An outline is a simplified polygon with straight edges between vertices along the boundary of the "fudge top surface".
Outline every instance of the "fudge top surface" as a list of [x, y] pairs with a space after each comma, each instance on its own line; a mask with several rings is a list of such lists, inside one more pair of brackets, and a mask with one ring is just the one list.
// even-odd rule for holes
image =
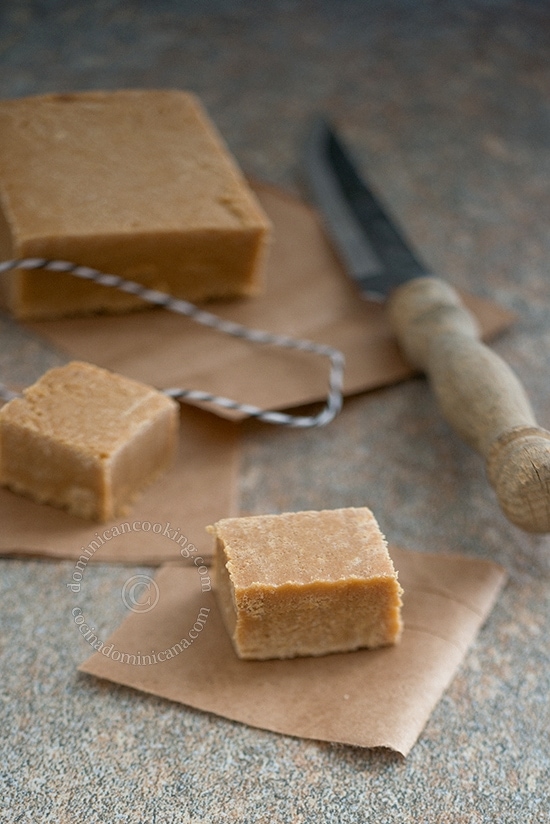
[[75, 361], [47, 372], [32, 386], [25, 390], [23, 397], [12, 400], [0, 410], [0, 423], [49, 438], [95, 458], [107, 459], [160, 413], [170, 410], [176, 415], [178, 406], [175, 402], [152, 387], [89, 364]]
[[334, 510], [314, 511], [224, 519], [211, 529], [223, 545], [232, 582], [236, 590], [258, 584], [273, 587], [289, 583], [304, 584], [341, 581], [346, 579], [395, 578], [396, 574], [387, 549], [387, 544], [371, 511], [367, 508], [347, 508]]
[[120, 91], [46, 95], [0, 101], [0, 198], [6, 219], [19, 239], [63, 235], [81, 236], [158, 231], [173, 232], [213, 229], [231, 231], [268, 226], [268, 221], [225, 144], [194, 94], [169, 90], [124, 90]]

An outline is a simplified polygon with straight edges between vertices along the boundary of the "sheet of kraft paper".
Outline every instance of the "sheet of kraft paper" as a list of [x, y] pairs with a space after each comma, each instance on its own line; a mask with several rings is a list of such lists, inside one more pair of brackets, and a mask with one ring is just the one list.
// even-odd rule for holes
[[[398, 645], [380, 649], [289, 660], [243, 661], [237, 658], [217, 609], [212, 590], [205, 586], [204, 570], [165, 565], [154, 578], [154, 607], [145, 612], [131, 612], [109, 638], [86, 641], [75, 625], [75, 644], [81, 644], [83, 658], [93, 642], [97, 651], [79, 667], [82, 672], [201, 710], [280, 734], [368, 748], [386, 747], [406, 756], [418, 738], [438, 701], [462, 664], [467, 651], [490, 612], [506, 580], [505, 572], [495, 563], [458, 555], [434, 554], [389, 547], [402, 586], [404, 632]], [[83, 613], [87, 626], [98, 626], [92, 614]]]
[[[0, 488], [0, 555], [77, 559], [85, 547], [91, 562], [135, 563], [155, 565], [174, 560], [174, 541], [167, 536], [181, 535], [201, 553], [212, 554], [204, 527], [220, 518], [237, 514], [239, 427], [233, 413], [211, 406], [206, 412], [185, 404], [182, 409], [179, 457], [171, 471], [138, 498], [128, 518], [130, 529], [118, 523], [99, 525], [79, 519], [53, 507], [40, 505]], [[161, 309], [148, 309], [125, 315], [88, 317], [36, 322], [26, 325], [71, 358], [82, 359], [155, 386], [198, 389], [269, 409], [285, 409], [325, 401], [330, 365], [325, 357], [291, 350], [255, 345], [200, 326], [192, 320]], [[311, 340], [341, 349], [346, 359], [344, 395], [351, 395], [404, 380], [415, 374], [401, 355], [381, 305], [360, 300], [353, 284], [349, 283], [323, 232], [318, 215], [303, 202], [277, 188], [255, 182], [254, 189], [273, 225], [273, 241], [267, 264], [264, 295], [254, 298], [208, 305], [209, 310], [249, 327]], [[514, 316], [492, 302], [465, 294], [464, 300], [477, 317], [484, 338], [488, 340], [511, 325]], [[152, 540], [146, 525], [161, 526], [167, 540]]]
[[[324, 400], [327, 390], [328, 360], [321, 356], [242, 341], [201, 326], [194, 321], [160, 308], [115, 317], [109, 316], [34, 322], [28, 326], [71, 356], [88, 361], [160, 388], [172, 387], [198, 389], [263, 408], [285, 409]], [[413, 372], [400, 353], [382, 305], [362, 300], [353, 284], [349, 282], [325, 236], [316, 213], [305, 204], [277, 188], [254, 183], [254, 189], [273, 226], [273, 239], [267, 261], [264, 294], [243, 300], [208, 303], [209, 311], [248, 327], [331, 345], [344, 353], [346, 360], [344, 395], [350, 395], [410, 378]], [[512, 323], [511, 313], [485, 299], [463, 294], [464, 301], [477, 317], [484, 339], [489, 339]], [[216, 407], [212, 411], [233, 418], [236, 413]]]

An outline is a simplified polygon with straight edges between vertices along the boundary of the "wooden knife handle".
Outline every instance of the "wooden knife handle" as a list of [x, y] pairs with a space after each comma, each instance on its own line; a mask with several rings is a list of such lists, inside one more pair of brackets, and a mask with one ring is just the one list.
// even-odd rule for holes
[[550, 531], [550, 432], [537, 426], [530, 403], [522, 386], [513, 371], [490, 349], [481, 342], [477, 321], [465, 307], [452, 287], [435, 277], [423, 277], [412, 280], [397, 288], [390, 297], [388, 307], [392, 324], [404, 353], [411, 364], [425, 372], [431, 382], [444, 416], [459, 435], [485, 458], [488, 478], [495, 491], [501, 507], [510, 521], [526, 531], [544, 533]]

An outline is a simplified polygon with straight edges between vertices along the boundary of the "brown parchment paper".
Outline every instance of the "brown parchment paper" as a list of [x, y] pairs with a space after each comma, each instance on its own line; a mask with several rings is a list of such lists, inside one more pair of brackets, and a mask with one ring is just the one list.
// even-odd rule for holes
[[[461, 556], [414, 552], [392, 547], [390, 551], [404, 591], [404, 632], [400, 644], [391, 648], [285, 661], [245, 662], [237, 659], [220, 618], [212, 591], [204, 591], [204, 579], [191, 567], [164, 566], [155, 578], [159, 598], [154, 608], [145, 613], [131, 612], [119, 627], [104, 643], [103, 652], [96, 652], [79, 667], [82, 672], [263, 729], [293, 736], [365, 747], [388, 747], [406, 756], [417, 739], [444, 690], [448, 686], [505, 583], [505, 572], [494, 563]], [[168, 660], [140, 664], [152, 653]], [[134, 664], [115, 659], [140, 653]], [[169, 659], [167, 652], [179, 641], [181, 650]]]
[[[323, 399], [327, 389], [328, 361], [323, 357], [246, 343], [207, 329], [186, 318], [164, 310], [149, 310], [121, 316], [99, 316], [33, 323], [28, 326], [73, 357], [91, 362], [161, 388], [178, 386], [199, 389], [267, 408], [285, 408]], [[209, 305], [209, 309], [247, 326], [307, 338], [339, 348], [346, 355], [345, 394], [352, 394], [409, 378], [413, 371], [400, 355], [382, 306], [362, 301], [350, 284], [326, 240], [315, 212], [302, 202], [276, 188], [254, 183], [257, 194], [274, 225], [274, 241], [267, 267], [265, 295], [257, 298]], [[207, 538], [203, 527], [235, 512], [238, 427], [216, 415], [200, 412], [187, 405], [182, 410], [181, 453], [173, 471], [154, 484], [137, 502], [126, 520], [175, 526], [203, 553]], [[45, 557], [76, 558], [107, 528], [110, 536], [91, 557], [91, 561], [154, 564], [175, 559], [179, 549], [165, 536], [137, 530], [113, 537], [114, 523], [99, 527], [0, 488], [0, 555], [41, 555]], [[513, 315], [491, 302], [465, 295], [464, 300], [476, 315], [487, 339], [511, 324]]]
[[[261, 407], [282, 409], [324, 399], [327, 390], [328, 361], [325, 357], [243, 342], [200, 326], [191, 320], [164, 310], [151, 310], [124, 315], [35, 322], [27, 325], [69, 354], [161, 388], [176, 386], [202, 390]], [[255, 298], [207, 305], [210, 310], [221, 316], [252, 327], [332, 345], [346, 354], [345, 391], [347, 395], [400, 381], [412, 375], [411, 367], [403, 360], [387, 321], [383, 306], [361, 300], [354, 286], [349, 282], [324, 235], [316, 213], [299, 200], [274, 187], [253, 182], [257, 196], [273, 224], [274, 239], [267, 265], [265, 294]], [[484, 338], [490, 338], [512, 323], [512, 315], [494, 303], [465, 294], [463, 299], [478, 318]], [[235, 413], [215, 408], [218, 414], [236, 418]]]
[[179, 452], [172, 468], [141, 495], [128, 515], [104, 524], [85, 521], [57, 508], [39, 504], [0, 487], [0, 555], [21, 556], [40, 556], [59, 559], [78, 559], [82, 554], [86, 562], [107, 562], [158, 565], [166, 561], [186, 561], [180, 550], [192, 543], [199, 553], [211, 552], [211, 541], [205, 531], [205, 526], [220, 517], [237, 514], [236, 490], [237, 486], [239, 426], [204, 411], [188, 406], [181, 409]]

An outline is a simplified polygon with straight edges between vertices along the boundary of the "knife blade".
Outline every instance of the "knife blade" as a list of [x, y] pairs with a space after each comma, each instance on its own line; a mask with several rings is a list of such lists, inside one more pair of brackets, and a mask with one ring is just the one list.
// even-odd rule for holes
[[467, 443], [484, 457], [487, 475], [503, 512], [512, 523], [528, 532], [545, 533], [550, 531], [550, 432], [538, 426], [528, 397], [518, 378], [509, 366], [481, 341], [477, 322], [452, 286], [429, 272], [352, 159], [348, 150], [332, 125], [319, 116], [313, 122], [306, 139], [300, 165], [302, 176], [311, 200], [321, 217], [328, 235], [347, 272], [367, 299], [385, 302], [391, 324], [401, 349], [412, 366], [427, 375], [445, 419]]

